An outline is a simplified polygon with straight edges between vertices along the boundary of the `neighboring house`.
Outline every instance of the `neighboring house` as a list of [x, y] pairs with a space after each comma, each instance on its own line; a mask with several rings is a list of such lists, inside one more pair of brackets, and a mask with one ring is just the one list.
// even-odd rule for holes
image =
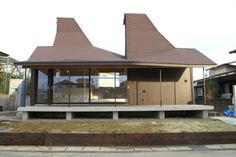
[[[21, 65], [25, 68], [31, 68], [31, 106], [18, 109], [26, 113], [25, 118], [28, 119], [28, 113], [32, 114], [35, 112], [45, 112], [46, 108], [51, 112], [58, 112], [59, 110], [55, 106], [63, 106], [67, 117], [73, 116], [73, 112], [80, 112], [86, 110], [86, 105], [94, 107], [88, 109], [89, 112], [104, 111], [108, 112], [110, 108], [95, 108], [103, 105], [127, 107], [127, 111], [138, 110], [136, 106], [146, 106], [146, 111], [156, 110], [155, 106], [164, 106], [183, 105], [183, 110], [188, 110], [187, 104], [194, 104], [194, 99], [192, 73], [192, 67], [203, 67], [214, 66], [215, 63], [195, 49], [179, 48], [175, 48], [155, 27], [145, 14], [125, 14], [124, 18], [125, 32], [125, 56], [121, 55], [93, 46], [74, 19], [72, 18], [57, 18], [57, 34], [53, 46], [38, 46], [28, 60], [23, 62], [17, 62], [16, 64]], [[65, 80], [73, 82], [73, 86], [69, 88], [69, 85], [64, 84], [60, 90], [54, 90], [57, 86], [58, 80]], [[115, 108], [112, 116], [117, 116], [117, 112], [122, 109]], [[83, 109], [76, 111], [82, 105]], [[37, 108], [37, 106], [46, 106], [43, 108]], [[54, 106], [53, 108], [46, 107]], [[83, 86], [80, 85], [84, 82]]]
[[[207, 104], [212, 105], [214, 105], [216, 111], [223, 112], [223, 110], [228, 108], [228, 106], [232, 104], [233, 85], [236, 85], [236, 66], [233, 64], [236, 62], [230, 62], [232, 63], [227, 63], [208, 69], [209, 73], [209, 77], [205, 78], [206, 90], [206, 96]], [[195, 81], [195, 89], [196, 103], [197, 103], [201, 104], [203, 100], [203, 79], [201, 79]]]
[[9, 87], [10, 79], [22, 79], [22, 75], [21, 70], [19, 67], [15, 67], [14, 64], [17, 60], [16, 60], [5, 53], [0, 51], [0, 94], [8, 94], [9, 92]]

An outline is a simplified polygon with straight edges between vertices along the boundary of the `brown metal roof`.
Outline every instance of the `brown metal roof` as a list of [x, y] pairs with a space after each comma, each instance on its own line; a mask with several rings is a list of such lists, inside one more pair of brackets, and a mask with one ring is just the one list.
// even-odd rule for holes
[[66, 46], [71, 47], [78, 47], [79, 44], [79, 47], [86, 46], [92, 46], [91, 42], [90, 42], [77, 23], [73, 18], [57, 18], [57, 32], [53, 47], [62, 47]]
[[148, 17], [144, 14], [125, 14], [124, 20], [126, 39], [125, 37], [126, 43], [126, 51], [127, 59], [133, 59], [145, 56], [154, 54], [156, 53], [174, 49], [174, 46], [157, 30]]
[[151, 62], [167, 64], [173, 64], [194, 65], [217, 65], [214, 62], [195, 49], [184, 49], [176, 48], [158, 31], [149, 19], [145, 14], [125, 14], [124, 21], [125, 26], [126, 42], [126, 51], [127, 59], [134, 61]]
[[102, 49], [93, 46], [74, 19], [72, 18], [57, 18], [57, 34], [53, 46], [43, 46], [37, 47], [33, 53], [27, 61], [17, 63], [28, 67], [38, 65], [76, 65], [96, 65], [113, 65], [132, 65], [163, 66], [202, 66], [215, 65], [215, 63], [195, 49], [185, 49], [175, 48], [155, 27], [145, 14], [125, 14], [124, 22], [125, 26], [126, 40], [126, 56], [121, 55]]
[[173, 48], [175, 49], [173, 49], [166, 51], [160, 52], [157, 54], [153, 54], [145, 56], [144, 56], [141, 58], [140, 58], [135, 59], [144, 62], [153, 62], [165, 64], [175, 64], [194, 65], [214, 65], [215, 63], [207, 58], [207, 57], [195, 49]]
[[55, 40], [53, 46], [43, 46], [37, 47], [33, 53], [28, 60], [28, 62], [49, 62], [49, 61], [53, 62], [58, 61], [56, 62], [63, 61], [79, 61], [77, 62], [84, 61], [118, 61], [125, 60], [124, 56], [102, 49], [93, 46], [74, 19], [72, 18], [57, 18], [57, 32]]

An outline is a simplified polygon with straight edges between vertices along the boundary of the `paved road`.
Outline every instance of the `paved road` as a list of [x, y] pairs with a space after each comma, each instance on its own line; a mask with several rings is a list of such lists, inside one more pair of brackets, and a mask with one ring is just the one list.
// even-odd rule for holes
[[209, 150], [207, 151], [175, 151], [155, 152], [120, 152], [110, 153], [98, 152], [94, 153], [68, 152], [15, 152], [1, 151], [0, 153], [0, 157], [79, 157], [128, 157], [164, 157], [181, 157], [185, 156], [190, 157], [235, 157], [236, 151], [236, 150]]

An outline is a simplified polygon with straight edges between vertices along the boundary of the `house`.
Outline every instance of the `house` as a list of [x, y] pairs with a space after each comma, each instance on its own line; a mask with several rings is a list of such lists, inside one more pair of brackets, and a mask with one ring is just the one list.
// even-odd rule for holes
[[14, 62], [18, 61], [7, 54], [3, 52], [0, 51], [0, 94], [12, 94], [12, 89], [9, 89], [10, 83], [10, 79], [18, 79], [22, 78], [21, 73], [21, 69], [18, 69], [20, 68], [14, 66]]
[[[222, 112], [226, 109], [228, 109], [228, 106], [232, 104], [233, 85], [236, 85], [236, 69], [235, 62], [232, 62], [228, 63], [222, 64], [212, 68], [208, 69], [209, 73], [209, 77], [205, 78], [206, 90], [206, 103], [209, 105], [213, 105], [215, 110], [215, 111]], [[203, 84], [204, 80], [200, 79], [195, 81], [195, 93], [196, 103], [197, 103], [201, 104], [203, 100], [203, 92], [204, 92], [203, 88]]]
[[[27, 61], [15, 63], [21, 65], [25, 68], [31, 68], [31, 106], [19, 108], [23, 113], [23, 119], [27, 119], [35, 113], [52, 113], [62, 112], [67, 119], [71, 119], [81, 112], [111, 112], [114, 119], [119, 118], [119, 112], [134, 111], [138, 111], [157, 112], [157, 117], [161, 118], [165, 117], [165, 111], [183, 111], [195, 110], [203, 113], [206, 117], [207, 110], [211, 110], [211, 107], [198, 105], [187, 105], [194, 104], [194, 98], [192, 72], [192, 67], [206, 67], [215, 65], [215, 63], [195, 49], [181, 48], [175, 48], [155, 27], [145, 14], [125, 14], [124, 18], [125, 32], [125, 56], [96, 47], [91, 43], [73, 18], [57, 18], [57, 34], [53, 46], [38, 46]], [[60, 90], [55, 90], [59, 80], [65, 80], [72, 81], [74, 84], [84, 82], [84, 86], [79, 85], [70, 87], [63, 85]], [[79, 78], [80, 82], [76, 82]]]

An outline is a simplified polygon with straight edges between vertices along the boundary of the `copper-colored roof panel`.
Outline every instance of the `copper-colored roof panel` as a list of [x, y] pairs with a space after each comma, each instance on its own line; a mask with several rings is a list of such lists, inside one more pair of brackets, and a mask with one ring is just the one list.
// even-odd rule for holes
[[195, 49], [178, 49], [173, 46], [156, 28], [145, 14], [125, 14], [124, 22], [125, 26], [126, 40], [126, 55], [128, 60], [146, 62], [150, 62], [160, 64], [173, 64], [194, 65], [215, 65], [215, 63]]
[[88, 47], [83, 46], [83, 47], [37, 47], [33, 54], [32, 54], [28, 60], [30, 62], [36, 62], [40, 61], [44, 62], [63, 61], [110, 61], [122, 61], [126, 59], [122, 56], [105, 50], [99, 48], [93, 47], [92, 46]]
[[126, 56], [121, 55], [102, 49], [93, 46], [88, 39], [79, 26], [73, 18], [58, 18], [57, 25], [57, 32], [54, 45], [52, 46], [37, 47], [27, 62], [18, 62], [18, 64], [25, 65], [28, 67], [38, 65], [76, 65], [83, 65], [87, 64], [92, 65], [124, 65], [167, 66], [190, 66], [201, 65], [199, 66], [215, 65], [215, 63], [195, 49], [179, 49], [174, 47], [155, 27], [145, 14], [125, 14], [124, 22], [126, 31]]
[[126, 53], [127, 59], [131, 59], [140, 57], [152, 54], [153, 52], [156, 53], [169, 50], [174, 48], [174, 46], [160, 33], [145, 14], [125, 14], [124, 25], [125, 23], [126, 43]]
[[75, 18], [57, 18], [57, 32], [56, 37], [54, 42], [54, 46], [75, 46], [77, 47], [78, 45], [82, 46], [86, 45], [87, 46], [92, 46], [92, 44], [91, 43], [83, 32], [82, 30], [74, 19]]
[[162, 52], [157, 54], [155, 54], [140, 58], [136, 59], [136, 61], [149, 62], [157, 63], [170, 64], [174, 64], [193, 65], [205, 65], [203, 66], [210, 65], [215, 65], [215, 63], [204, 55], [195, 49], [190, 49], [176, 48], [171, 50]]

